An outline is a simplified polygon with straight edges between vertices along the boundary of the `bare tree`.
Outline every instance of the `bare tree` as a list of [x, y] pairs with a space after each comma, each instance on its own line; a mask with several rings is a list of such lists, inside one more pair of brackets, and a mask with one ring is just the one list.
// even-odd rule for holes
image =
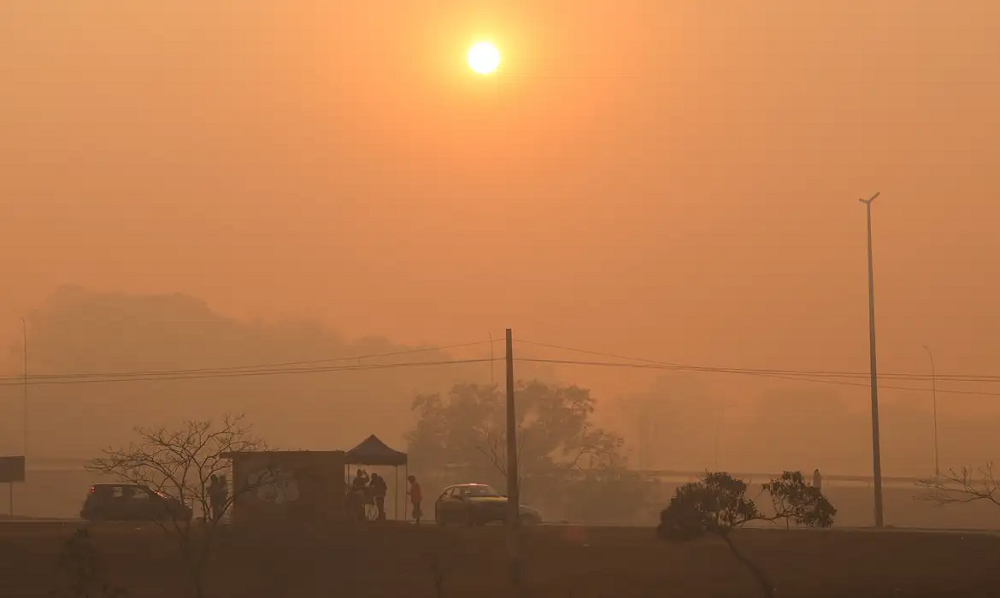
[[[187, 507], [198, 508], [202, 514], [201, 520], [168, 509], [155, 522], [176, 540], [189, 576], [191, 594], [199, 598], [203, 597], [203, 575], [214, 544], [216, 530], [222, 518], [213, 516], [210, 483], [212, 476], [227, 473], [229, 465], [228, 453], [266, 450], [265, 443], [253, 435], [243, 415], [226, 415], [221, 422], [205, 421], [185, 421], [179, 429], [136, 427], [135, 432], [140, 439], [123, 448], [103, 450], [104, 456], [88, 463], [87, 470], [112, 476], [125, 483], [143, 486], [160, 495], [174, 500]], [[227, 512], [239, 495], [255, 489], [245, 485], [233, 488], [221, 505], [217, 505], [221, 513]]]
[[[489, 461], [492, 466], [503, 476], [507, 477], [507, 444], [506, 433], [496, 433], [487, 425], [480, 430], [482, 441], [476, 447]], [[523, 426], [518, 425], [517, 430], [518, 476], [519, 485], [523, 480], [524, 467], [522, 458], [524, 451], [525, 443], [522, 437]]]
[[979, 501], [987, 501], [996, 505], [1000, 506], [1000, 483], [995, 476], [992, 470], [992, 462], [978, 468], [964, 467], [958, 470], [951, 469], [937, 477], [921, 481], [916, 484], [925, 491], [918, 497], [941, 505], [960, 503], [969, 503]]
[[[580, 436], [572, 447], [567, 451], [569, 468], [579, 470], [614, 467], [622, 464], [623, 458], [620, 451], [625, 442], [622, 438], [587, 422], [582, 425]], [[588, 467], [584, 468], [581, 464], [584, 458], [588, 458]]]

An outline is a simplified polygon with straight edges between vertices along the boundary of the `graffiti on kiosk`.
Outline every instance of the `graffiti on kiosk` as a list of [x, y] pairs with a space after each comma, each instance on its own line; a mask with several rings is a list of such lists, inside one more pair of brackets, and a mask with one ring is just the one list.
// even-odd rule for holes
[[297, 500], [300, 494], [298, 484], [293, 471], [277, 467], [268, 467], [257, 470], [248, 476], [249, 487], [254, 489], [259, 500], [266, 503], [281, 504]]

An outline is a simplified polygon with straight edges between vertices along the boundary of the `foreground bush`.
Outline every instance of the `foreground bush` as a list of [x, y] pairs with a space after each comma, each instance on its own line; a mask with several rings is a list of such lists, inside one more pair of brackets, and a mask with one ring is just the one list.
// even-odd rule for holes
[[761, 511], [753, 499], [747, 497], [748, 484], [724, 472], [707, 473], [699, 482], [689, 483], [678, 488], [668, 507], [661, 512], [657, 534], [662, 539], [670, 541], [690, 541], [708, 535], [717, 536], [725, 542], [733, 555], [751, 571], [759, 583], [764, 596], [774, 596], [774, 586], [767, 574], [739, 551], [731, 536], [732, 531], [754, 521], [769, 522], [784, 521], [811, 527], [827, 527], [832, 526], [836, 510], [817, 488], [808, 485], [800, 472], [784, 472], [782, 476], [763, 485], [761, 493], [770, 497], [774, 512], [766, 514]]

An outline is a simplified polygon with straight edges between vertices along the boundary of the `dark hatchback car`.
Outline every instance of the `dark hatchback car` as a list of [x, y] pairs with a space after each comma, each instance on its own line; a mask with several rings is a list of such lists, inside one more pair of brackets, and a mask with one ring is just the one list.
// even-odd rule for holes
[[90, 521], [162, 521], [166, 520], [187, 521], [192, 518], [192, 509], [176, 500], [161, 493], [152, 490], [145, 486], [124, 484], [98, 484], [91, 487], [80, 514], [83, 519]]
[[[505, 521], [507, 517], [507, 499], [490, 486], [485, 484], [460, 484], [447, 487], [435, 503], [435, 519], [438, 525], [444, 526], [453, 523], [475, 526]], [[541, 523], [541, 515], [536, 509], [520, 504], [520, 523], [528, 525]]]

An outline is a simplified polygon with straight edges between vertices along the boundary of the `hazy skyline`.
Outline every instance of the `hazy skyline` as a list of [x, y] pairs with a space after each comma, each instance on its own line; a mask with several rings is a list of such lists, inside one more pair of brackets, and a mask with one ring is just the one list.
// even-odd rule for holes
[[[856, 199], [881, 192], [873, 207], [880, 370], [928, 373], [924, 344], [934, 348], [939, 373], [994, 373], [998, 355], [1000, 138], [1000, 5], [989, 0], [951, 3], [847, 0], [822, 5], [734, 0], [721, 7], [694, 2], [485, 3], [384, 1], [361, 5], [270, 2], [239, 8], [217, 0], [128, 5], [97, 1], [8, 3], [0, 19], [0, 236], [1, 330], [7, 372], [20, 368], [20, 320], [63, 283], [100, 291], [146, 294], [181, 293], [204, 299], [217, 312], [242, 319], [315, 318], [347, 337], [383, 335], [398, 344], [468, 342], [512, 326], [517, 337], [676, 362], [737, 367], [866, 371], [868, 364], [864, 211]], [[502, 85], [471, 73], [463, 62], [468, 45], [486, 37], [505, 54]], [[580, 371], [580, 381], [609, 391], [643, 390], [650, 380]], [[995, 409], [995, 398], [941, 394], [945, 409]], [[863, 409], [868, 390], [846, 387], [836, 393]], [[735, 394], [748, 382], [711, 383]], [[904, 397], [887, 389], [886, 402]]]

